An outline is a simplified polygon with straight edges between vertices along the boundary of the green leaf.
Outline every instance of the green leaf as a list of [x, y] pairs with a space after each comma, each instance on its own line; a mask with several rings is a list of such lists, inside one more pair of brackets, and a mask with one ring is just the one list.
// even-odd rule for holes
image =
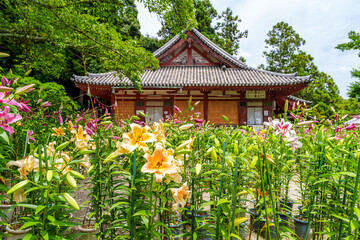
[[7, 131], [6, 131], [1, 128], [0, 129], [0, 136], [3, 140], [4, 139], [5, 142], [9, 145], [10, 144], [9, 139], [9, 135], [8, 137]]
[[27, 221], [26, 223], [21, 226], [20, 230], [22, 230], [35, 225], [40, 224], [41, 226], [41, 221]]
[[53, 222], [57, 221], [56, 220], [53, 216], [49, 215], [48, 214], [47, 218], [49, 221]]
[[46, 230], [42, 230], [41, 233], [42, 236], [44, 240], [49, 240], [49, 235], [47, 231]]
[[349, 223], [350, 222], [348, 218], [335, 214], [330, 214], [333, 216], [347, 223]]
[[214, 204], [214, 201], [210, 201], [208, 202], [207, 202], [200, 206], [199, 210], [211, 205]]
[[242, 223], [243, 223], [248, 220], [248, 217], [242, 217], [240, 218], [236, 218], [234, 222], [234, 225], [237, 226], [241, 224]]
[[337, 174], [344, 175], [351, 177], [356, 177], [356, 173], [352, 172], [340, 172]]
[[241, 239], [239, 240], [243, 239], [241, 237], [237, 235], [232, 233], [231, 235], [230, 233], [230, 236], [236, 238], [237, 239]]
[[142, 210], [137, 212], [132, 216], [154, 216], [147, 210]]
[[114, 204], [110, 207], [109, 211], [110, 211], [115, 208], [121, 205], [130, 204], [127, 202], [118, 202]]
[[226, 199], [223, 198], [218, 201], [217, 205], [220, 205], [224, 203], [229, 203], [231, 202]]
[[358, 219], [360, 219], [360, 209], [358, 208], [354, 208], [354, 211]]
[[42, 211], [45, 207], [46, 209], [46, 206], [42, 205], [38, 205], [35, 212], [35, 215]]

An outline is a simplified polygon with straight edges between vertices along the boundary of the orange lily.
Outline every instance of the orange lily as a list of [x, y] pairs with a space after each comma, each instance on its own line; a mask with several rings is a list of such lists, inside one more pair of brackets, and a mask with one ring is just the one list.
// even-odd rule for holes
[[181, 207], [184, 207], [186, 203], [188, 197], [190, 196], [191, 192], [188, 187], [186, 182], [179, 188], [170, 188], [171, 191], [173, 195], [174, 199], [176, 203], [176, 204], [173, 205], [173, 207], [175, 210], [180, 203]]
[[146, 143], [156, 141], [157, 139], [155, 135], [147, 132], [149, 128], [147, 127], [141, 127], [140, 125], [133, 123], [134, 124], [130, 124], [131, 130], [131, 132], [123, 134], [123, 138], [129, 140], [128, 143], [128, 148], [131, 152], [137, 148], [139, 147], [143, 149], [146, 152], [148, 148]]
[[153, 154], [153, 156], [147, 153], [143, 156], [148, 160], [148, 162], [144, 164], [141, 170], [143, 172], [155, 173], [156, 180], [157, 182], [161, 182], [163, 177], [167, 174], [174, 174], [178, 172], [178, 168], [173, 163], [173, 157], [172, 155], [168, 155], [161, 145], [156, 145], [156, 148]]
[[52, 128], [55, 133], [52, 134], [52, 136], [64, 136], [65, 135], [64, 128], [61, 127], [57, 128], [53, 127], [55, 128]]

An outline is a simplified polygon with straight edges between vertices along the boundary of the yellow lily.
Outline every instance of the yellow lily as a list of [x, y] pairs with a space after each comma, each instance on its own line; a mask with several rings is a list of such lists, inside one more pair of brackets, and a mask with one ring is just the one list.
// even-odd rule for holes
[[141, 170], [143, 172], [155, 173], [156, 180], [157, 182], [161, 182], [163, 177], [167, 174], [174, 174], [178, 172], [178, 168], [176, 166], [173, 162], [173, 157], [172, 155], [168, 155], [161, 145], [156, 145], [156, 148], [153, 154], [153, 156], [147, 153], [143, 156], [148, 160], [148, 162], [144, 164]]
[[74, 131], [75, 133], [75, 144], [78, 149], [83, 150], [87, 149], [89, 145], [88, 144], [88, 143], [91, 139], [92, 138], [88, 135], [87, 135], [86, 131], [84, 131], [82, 126], [80, 125], [78, 129], [78, 131]]
[[140, 125], [133, 123], [134, 124], [130, 124], [131, 130], [131, 132], [123, 134], [123, 138], [128, 140], [127, 145], [128, 143], [128, 147], [127, 147], [130, 151], [131, 152], [137, 148], [139, 147], [143, 149], [146, 152], [148, 148], [147, 145], [148, 142], [153, 142], [157, 140], [156, 135], [147, 132], [149, 128], [147, 127], [141, 127]]

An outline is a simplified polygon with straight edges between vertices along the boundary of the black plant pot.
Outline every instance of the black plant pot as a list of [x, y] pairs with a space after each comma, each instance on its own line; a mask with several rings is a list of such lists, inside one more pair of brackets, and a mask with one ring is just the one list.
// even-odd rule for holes
[[170, 228], [171, 236], [170, 234], [169, 238], [163, 238], [166, 240], [179, 240], [181, 239], [176, 237], [174, 238], [173, 236], [179, 235], [181, 231], [181, 225], [182, 227], [181, 223], [177, 224], [171, 223], [166, 225], [168, 226], [169, 230]]
[[[295, 233], [298, 237], [299, 239], [304, 240], [307, 228], [308, 222], [308, 221], [303, 219], [305, 218], [301, 215], [296, 215], [292, 217], [294, 221], [295, 227]], [[310, 234], [309, 232], [307, 239], [310, 239]], [[311, 229], [311, 226], [310, 227]]]
[[[276, 228], [275, 226], [271, 226], [270, 229], [270, 234], [269, 236], [268, 230], [264, 228], [265, 224], [266, 224], [266, 220], [265, 218], [261, 218], [259, 219], [260, 214], [257, 213], [255, 217], [254, 210], [254, 208], [250, 209], [248, 211], [250, 215], [250, 219], [253, 231], [257, 233], [260, 232], [263, 237], [267, 239], [276, 239], [277, 237]], [[283, 223], [282, 222], [282, 221], [279, 217], [279, 224]]]
[[289, 228], [290, 224], [289, 219], [291, 217], [291, 213], [290, 211], [288, 212], [281, 212], [279, 213], [279, 217], [281, 220], [281, 222], [279, 224], [280, 228], [285, 228], [283, 227]]
[[286, 209], [290, 211], [292, 211], [293, 207], [293, 206], [295, 202], [294, 200], [288, 199], [287, 200], [287, 201], [285, 205], [285, 199], [280, 199], [280, 206], [281, 208]]

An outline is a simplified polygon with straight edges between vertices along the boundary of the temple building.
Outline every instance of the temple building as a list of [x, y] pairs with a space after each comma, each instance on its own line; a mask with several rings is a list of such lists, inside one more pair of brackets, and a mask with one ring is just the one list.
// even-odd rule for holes
[[308, 86], [311, 81], [310, 76], [301, 77], [296, 74], [283, 74], [252, 68], [229, 54], [211, 41], [197, 30], [193, 29], [186, 33], [186, 40], [176, 36], [156, 51], [154, 55], [159, 61], [160, 68], [154, 70], [146, 69], [145, 73], [141, 76], [143, 93], [138, 93], [127, 78], [121, 79], [113, 72], [95, 74], [90, 72], [85, 76], [73, 76], [72, 80], [78, 88], [93, 95], [108, 101], [115, 107], [115, 114], [120, 118], [125, 118], [136, 114], [140, 111], [146, 112], [150, 121], [169, 118], [174, 112], [174, 105], [184, 111], [188, 106], [188, 101], [191, 96], [193, 104], [198, 101], [194, 111], [200, 113], [200, 117], [213, 124], [227, 124], [221, 116], [226, 115], [233, 124], [246, 125], [260, 125], [270, 117], [282, 110], [287, 99], [291, 105], [311, 103], [291, 95]]

